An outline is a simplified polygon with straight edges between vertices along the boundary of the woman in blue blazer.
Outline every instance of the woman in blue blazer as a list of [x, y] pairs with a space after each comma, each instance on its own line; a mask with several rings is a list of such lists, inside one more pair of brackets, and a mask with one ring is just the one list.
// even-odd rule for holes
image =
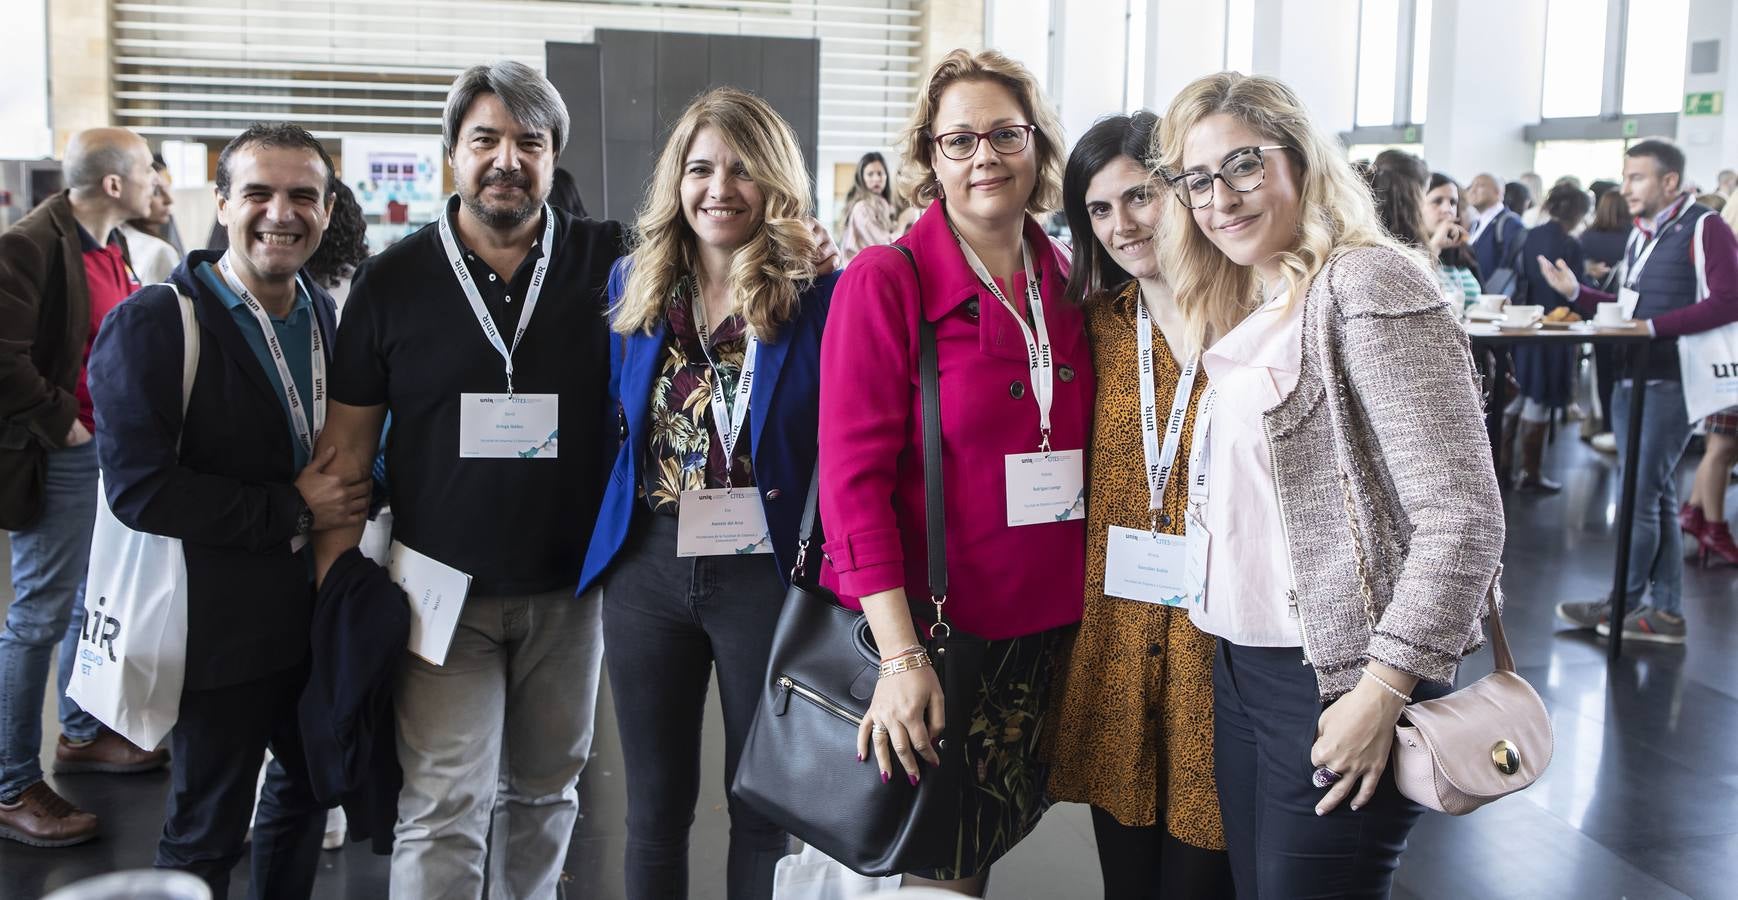
[[[759, 698], [794, 552], [797, 528], [815, 465], [820, 343], [834, 276], [816, 277], [814, 240], [804, 219], [811, 188], [792, 129], [759, 97], [725, 87], [701, 96], [684, 112], [661, 153], [638, 217], [640, 237], [632, 255], [618, 263], [609, 281], [613, 326], [611, 391], [620, 406], [623, 441], [584, 564], [580, 592], [602, 581], [608, 667], [625, 759], [628, 790], [627, 893], [631, 899], [687, 896], [688, 833], [699, 791], [700, 731], [708, 682], [715, 668], [725, 723], [725, 784], [731, 783]], [[731, 900], [770, 899], [774, 867], [787, 846], [780, 828], [732, 798], [727, 885]]]

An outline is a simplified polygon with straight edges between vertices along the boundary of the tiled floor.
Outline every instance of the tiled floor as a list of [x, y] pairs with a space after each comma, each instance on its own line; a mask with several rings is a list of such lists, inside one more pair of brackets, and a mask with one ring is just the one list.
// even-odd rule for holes
[[[1552, 707], [1557, 752], [1548, 773], [1535, 788], [1464, 818], [1426, 817], [1401, 867], [1395, 896], [1406, 898], [1738, 898], [1738, 569], [1689, 571], [1686, 582], [1692, 636], [1686, 648], [1667, 649], [1632, 643], [1623, 662], [1608, 671], [1602, 645], [1555, 622], [1551, 608], [1560, 600], [1593, 598], [1609, 588], [1616, 496], [1613, 464], [1577, 443], [1563, 439], [1554, 449], [1554, 468], [1567, 483], [1564, 493], [1552, 498], [1512, 497], [1508, 505], [1507, 626], [1519, 665]], [[165, 774], [138, 777], [74, 776], [55, 781], [69, 798], [104, 817], [105, 837], [84, 847], [50, 852], [0, 841], [0, 900], [27, 900], [83, 876], [116, 868], [148, 865], [158, 830]], [[614, 710], [605, 693], [595, 755], [580, 784], [584, 810], [568, 860], [570, 898], [620, 898], [624, 802]], [[994, 898], [1091, 898], [1100, 892], [1086, 808], [1064, 804], [998, 866], [991, 886]], [[701, 744], [712, 778], [698, 808], [692, 854], [695, 898], [721, 898], [725, 830], [718, 716], [714, 708]], [[324, 855], [318, 895], [324, 898], [383, 898], [387, 866], [358, 846]], [[1463, 669], [1463, 683], [1489, 671], [1489, 654], [1481, 654]], [[232, 895], [242, 897], [243, 872]]]

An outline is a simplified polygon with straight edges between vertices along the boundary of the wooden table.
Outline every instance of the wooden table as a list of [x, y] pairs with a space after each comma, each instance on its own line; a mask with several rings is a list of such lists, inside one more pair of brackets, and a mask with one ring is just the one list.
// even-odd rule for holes
[[[1645, 325], [1621, 327], [1595, 327], [1588, 323], [1571, 329], [1508, 329], [1490, 323], [1462, 322], [1474, 350], [1492, 349], [1494, 359], [1486, 426], [1495, 456], [1503, 442], [1503, 418], [1511, 360], [1505, 350], [1516, 345], [1578, 345], [1586, 343], [1629, 346], [1631, 372], [1646, 372], [1652, 340]], [[1627, 583], [1637, 481], [1636, 451], [1639, 447], [1646, 391], [1639, 384], [1630, 393], [1627, 434], [1623, 436], [1625, 452], [1617, 525], [1617, 551], [1612, 593], [1611, 625], [1607, 657], [1614, 662], [1621, 656], [1623, 622], [1627, 612]], [[1507, 472], [1498, 471], [1499, 482], [1508, 486]]]

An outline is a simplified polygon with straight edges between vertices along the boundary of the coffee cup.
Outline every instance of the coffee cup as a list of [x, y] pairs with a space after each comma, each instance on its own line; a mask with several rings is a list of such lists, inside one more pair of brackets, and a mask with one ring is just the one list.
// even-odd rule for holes
[[1509, 305], [1504, 312], [1504, 324], [1509, 327], [1523, 327], [1528, 326], [1541, 319], [1545, 308], [1538, 305]]
[[1594, 321], [1598, 325], [1620, 326], [1626, 323], [1622, 308], [1622, 304], [1617, 302], [1606, 302], [1597, 304]]
[[1501, 313], [1508, 302], [1508, 296], [1501, 294], [1480, 294], [1475, 301], [1476, 308], [1482, 312], [1495, 313]]

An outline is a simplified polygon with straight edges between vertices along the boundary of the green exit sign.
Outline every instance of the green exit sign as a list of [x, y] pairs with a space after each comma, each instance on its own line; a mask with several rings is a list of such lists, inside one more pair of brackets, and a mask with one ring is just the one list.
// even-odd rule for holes
[[1627, 119], [1622, 122], [1621, 128], [1623, 137], [1636, 137], [1639, 133], [1638, 122], [1634, 119]]
[[1690, 93], [1685, 95], [1682, 115], [1689, 116], [1721, 115], [1723, 111], [1723, 92], [1710, 92]]

